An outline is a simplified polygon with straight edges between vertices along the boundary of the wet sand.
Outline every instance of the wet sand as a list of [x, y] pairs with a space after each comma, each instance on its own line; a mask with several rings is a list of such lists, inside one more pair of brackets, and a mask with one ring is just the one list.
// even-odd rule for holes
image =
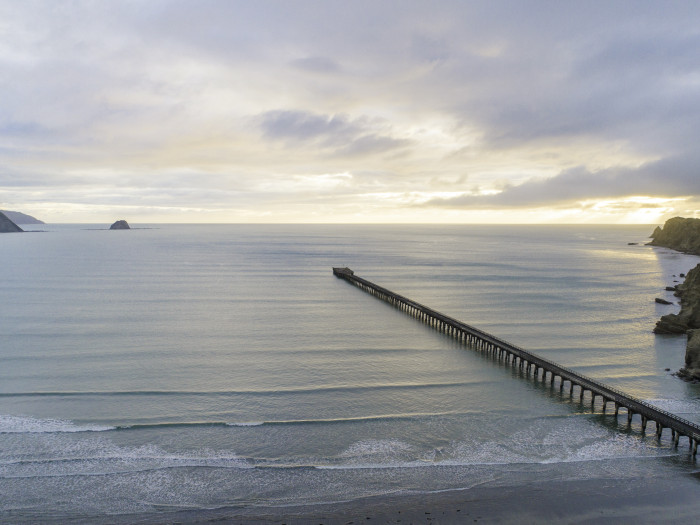
[[[567, 481], [543, 481], [509, 487], [483, 487], [420, 495], [391, 495], [326, 505], [270, 508], [253, 507], [181, 512], [146, 516], [123, 516], [123, 523], [222, 523], [299, 525], [303, 524], [348, 525], [386, 523], [418, 524], [487, 523], [512, 524], [571, 523], [577, 524], [695, 522], [700, 518], [700, 480], [692, 475], [681, 475], [676, 478], [610, 479]], [[122, 523], [122, 518], [108, 522]]]

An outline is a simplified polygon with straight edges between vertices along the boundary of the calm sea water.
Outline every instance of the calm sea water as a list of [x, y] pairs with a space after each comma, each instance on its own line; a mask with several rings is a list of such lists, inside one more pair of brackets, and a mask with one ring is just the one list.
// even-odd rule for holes
[[684, 383], [670, 375], [683, 365], [685, 338], [653, 336], [655, 319], [678, 308], [655, 304], [654, 297], [673, 297], [663, 289], [699, 262], [699, 258], [643, 245], [652, 226], [362, 226], [162, 225], [128, 231], [99, 230], [83, 225], [46, 225], [42, 233], [0, 235], [0, 304], [0, 522], [58, 521], [138, 515], [160, 520], [179, 510], [292, 505], [346, 501], [370, 495], [431, 492], [478, 486], [519, 486], [537, 480], [656, 477], [663, 483], [696, 471], [684, 438], [676, 451], [668, 438], [640, 437], [637, 419], [629, 429], [624, 413], [617, 419], [542, 383], [521, 378], [519, 372], [459, 344], [331, 275], [331, 266], [351, 266], [358, 275], [696, 422], [700, 422], [700, 386]]

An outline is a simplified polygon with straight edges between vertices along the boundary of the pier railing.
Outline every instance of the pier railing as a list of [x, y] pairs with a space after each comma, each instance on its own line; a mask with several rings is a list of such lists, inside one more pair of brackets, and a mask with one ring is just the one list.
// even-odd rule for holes
[[638, 414], [641, 418], [642, 433], [646, 431], [647, 421], [655, 421], [657, 437], [661, 438], [664, 427], [672, 430], [672, 442], [676, 447], [680, 436], [687, 436], [693, 457], [697, 452], [697, 448], [700, 441], [700, 426], [608, 385], [544, 358], [477, 328], [460, 321], [357, 276], [348, 268], [333, 268], [334, 275], [391, 304], [435, 328], [471, 346], [477, 350], [495, 354], [499, 359], [503, 358], [506, 362], [525, 370], [528, 375], [532, 369], [537, 379], [541, 370], [544, 381], [550, 373], [550, 384], [554, 385], [555, 379], [559, 377], [559, 389], [563, 390], [565, 382], [569, 382], [570, 395], [574, 396], [574, 388], [578, 387], [581, 402], [586, 391], [591, 392], [591, 403], [595, 404], [596, 396], [602, 397], [604, 414], [608, 403], [614, 403], [616, 417], [620, 408], [626, 408], [628, 424], [632, 422], [633, 415]]

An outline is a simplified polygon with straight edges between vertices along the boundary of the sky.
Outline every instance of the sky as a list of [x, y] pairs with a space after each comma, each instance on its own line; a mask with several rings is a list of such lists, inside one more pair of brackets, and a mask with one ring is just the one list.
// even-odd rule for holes
[[657, 223], [674, 216], [698, 216], [700, 201], [700, 1], [418, 1], [200, 0], [70, 1], [0, 0], [0, 209], [26, 212], [47, 222], [106, 223], [125, 218], [131, 223]]

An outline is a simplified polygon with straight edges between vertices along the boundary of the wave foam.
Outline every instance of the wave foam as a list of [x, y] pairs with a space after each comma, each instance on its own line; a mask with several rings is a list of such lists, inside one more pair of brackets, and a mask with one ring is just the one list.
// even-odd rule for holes
[[647, 442], [635, 434], [619, 434], [616, 430], [600, 426], [597, 422], [579, 418], [555, 419], [540, 418], [530, 424], [505, 435], [498, 435], [498, 426], [494, 424], [493, 434], [496, 438], [491, 440], [478, 436], [465, 435], [439, 447], [429, 448], [395, 439], [377, 440], [362, 440], [354, 443], [325, 464], [315, 466], [320, 469], [362, 469], [407, 468], [433, 466], [471, 466], [580, 463], [626, 458], [651, 458], [672, 455], [677, 453], [662, 445]]
[[43, 433], [27, 444], [24, 439], [11, 442], [0, 457], [0, 479], [65, 477], [82, 476], [103, 476], [142, 473], [150, 474], [189, 467], [210, 467], [226, 469], [248, 469], [255, 468], [246, 459], [229, 450], [215, 450], [208, 448], [180, 451], [168, 450], [162, 446], [150, 443], [137, 446], [125, 446], [114, 443], [107, 436], [81, 437], [74, 439], [68, 439], [59, 435]]
[[113, 426], [99, 425], [77, 425], [71, 421], [58, 419], [40, 419], [26, 416], [0, 415], [0, 434], [17, 433], [64, 433], [87, 432], [101, 432], [117, 429]]

